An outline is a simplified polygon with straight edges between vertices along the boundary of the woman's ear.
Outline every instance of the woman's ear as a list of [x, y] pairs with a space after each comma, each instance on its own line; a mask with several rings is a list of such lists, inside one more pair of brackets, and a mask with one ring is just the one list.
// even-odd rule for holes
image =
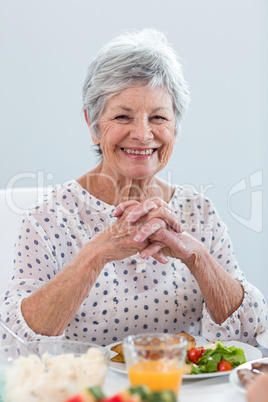
[[93, 143], [96, 145], [100, 144], [100, 141], [96, 136], [91, 127], [91, 124], [88, 118], [87, 113], [85, 108], [84, 110], [84, 115], [85, 119], [90, 131]]
[[91, 123], [89, 122], [86, 109], [84, 109], [84, 116], [87, 124], [90, 128]]

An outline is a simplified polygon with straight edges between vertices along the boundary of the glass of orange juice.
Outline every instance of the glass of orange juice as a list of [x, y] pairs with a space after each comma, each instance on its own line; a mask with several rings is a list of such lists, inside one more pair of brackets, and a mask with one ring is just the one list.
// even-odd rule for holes
[[123, 350], [129, 378], [131, 385], [147, 385], [151, 391], [155, 391], [172, 390], [177, 397], [182, 380], [182, 373], [186, 355], [187, 343], [186, 338], [181, 336], [163, 333], [145, 333], [126, 337], [123, 341]]

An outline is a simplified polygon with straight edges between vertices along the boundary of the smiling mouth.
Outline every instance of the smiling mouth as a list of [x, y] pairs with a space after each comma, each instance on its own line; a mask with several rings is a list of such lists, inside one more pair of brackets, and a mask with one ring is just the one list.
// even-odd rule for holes
[[156, 148], [155, 148], [144, 150], [137, 150], [125, 148], [122, 148], [123, 151], [129, 154], [138, 155], [150, 155], [158, 149]]

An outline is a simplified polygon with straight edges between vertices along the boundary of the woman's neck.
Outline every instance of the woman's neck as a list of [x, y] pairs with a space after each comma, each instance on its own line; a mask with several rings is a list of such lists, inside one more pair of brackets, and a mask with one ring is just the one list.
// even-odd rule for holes
[[168, 203], [172, 197], [174, 191], [174, 187], [154, 176], [153, 177], [140, 180], [136, 180], [122, 176], [111, 175], [103, 172], [101, 164], [77, 180], [78, 183], [90, 193], [99, 199], [110, 205], [115, 205], [115, 206], [124, 201], [131, 200], [135, 200], [141, 202], [147, 199], [157, 197], [162, 199]]

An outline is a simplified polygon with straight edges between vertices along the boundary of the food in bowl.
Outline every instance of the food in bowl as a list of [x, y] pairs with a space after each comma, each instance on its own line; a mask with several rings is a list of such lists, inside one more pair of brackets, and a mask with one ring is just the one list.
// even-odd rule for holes
[[[48, 369], [46, 370], [41, 360], [35, 355], [30, 353], [27, 355], [12, 359], [10, 363], [5, 368], [3, 388], [3, 402], [12, 402], [17, 401], [26, 402], [62, 402], [80, 390], [87, 387], [95, 385], [102, 386], [106, 377], [107, 367], [107, 353], [104, 348], [88, 344], [77, 345], [81, 342], [62, 342], [57, 346], [51, 344], [47, 352], [42, 353], [42, 357], [46, 362]], [[61, 348], [62, 344], [66, 347]], [[43, 349], [46, 349], [43, 344]]]

